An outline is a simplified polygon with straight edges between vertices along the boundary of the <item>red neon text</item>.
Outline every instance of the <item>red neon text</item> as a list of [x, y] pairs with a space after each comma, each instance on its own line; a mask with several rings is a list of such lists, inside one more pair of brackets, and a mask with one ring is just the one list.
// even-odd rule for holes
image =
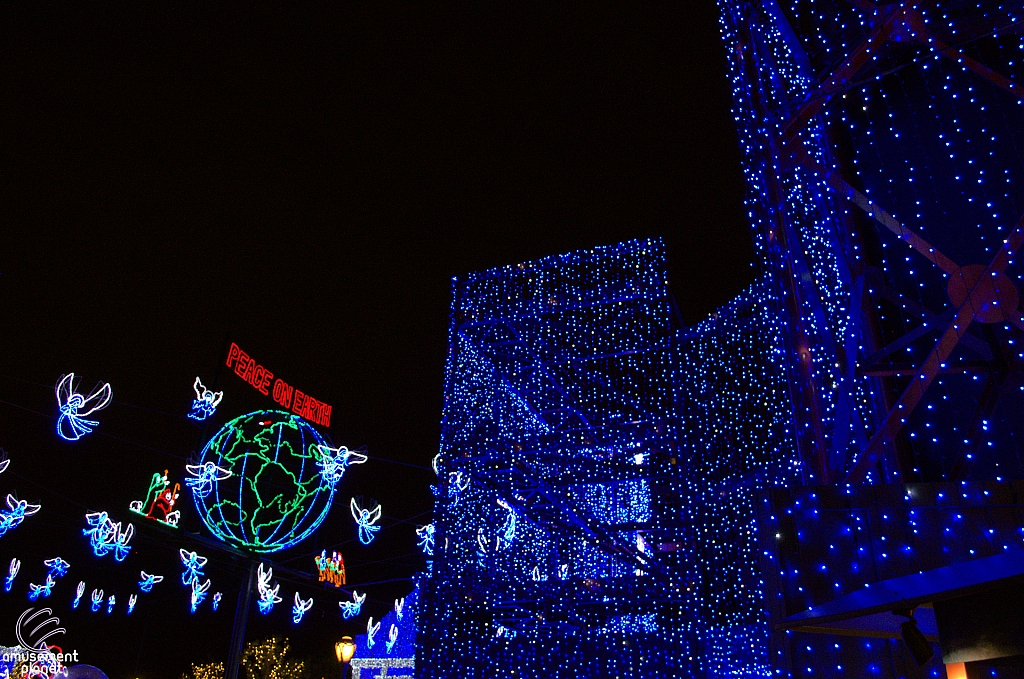
[[[237, 344], [232, 343], [229, 349], [226, 365], [233, 368], [236, 374], [263, 394], [271, 396], [278, 404], [313, 423], [329, 427], [332, 407], [296, 389], [279, 378], [274, 381], [274, 374], [258, 363], [250, 356], [239, 348]], [[270, 387], [273, 380], [272, 390]]]

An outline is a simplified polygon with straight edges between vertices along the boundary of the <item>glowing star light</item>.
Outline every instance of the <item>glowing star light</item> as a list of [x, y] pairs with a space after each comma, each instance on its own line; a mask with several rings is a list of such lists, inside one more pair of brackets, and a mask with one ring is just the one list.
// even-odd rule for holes
[[37, 513], [40, 509], [42, 505], [33, 505], [21, 500], [16, 499], [13, 495], [9, 494], [5, 497], [9, 509], [0, 511], [0, 536], [21, 524], [25, 517]]
[[49, 597], [51, 593], [52, 588], [55, 584], [54, 578], [48, 574], [43, 585], [39, 585], [30, 583], [29, 587], [30, 591], [28, 595], [29, 599], [34, 601], [41, 597]]
[[76, 592], [76, 596], [73, 601], [72, 608], [76, 610], [85, 591], [85, 585], [84, 581], [80, 581], [77, 587]]
[[91, 599], [92, 603], [91, 608], [92, 612], [98, 612], [104, 600], [104, 594], [102, 589], [98, 590], [94, 589], [91, 595]]
[[379, 621], [375, 626], [373, 623], [373, 618], [372, 616], [368, 619], [367, 626], [367, 648], [372, 648], [374, 645], [374, 638], [375, 634], [379, 631], [380, 625]]
[[174, 509], [180, 493], [180, 484], [176, 483], [171, 487], [167, 477], [168, 473], [166, 469], [163, 474], [156, 472], [152, 476], [145, 501], [139, 500], [132, 501], [129, 506], [129, 510], [172, 527], [177, 527], [180, 516], [180, 511]]
[[133, 611], [137, 601], [137, 595], [133, 593], [129, 598], [126, 614], [130, 615]]
[[212, 490], [215, 483], [233, 476], [233, 472], [219, 467], [212, 462], [208, 461], [200, 465], [186, 465], [186, 470], [192, 478], [186, 479], [186, 484], [193, 489], [193, 493], [200, 498], [204, 498], [208, 496]]
[[223, 397], [223, 391], [217, 392], [212, 392], [203, 385], [199, 377], [197, 376], [193, 386], [197, 398], [192, 402], [192, 410], [187, 416], [198, 421], [202, 421], [213, 415], [216, 409]]
[[44, 565], [48, 567], [49, 576], [50, 575], [55, 578], [61, 577], [67, 574], [70, 564], [59, 557], [56, 558], [45, 560]]
[[399, 635], [399, 631], [397, 625], [392, 624], [389, 630], [388, 640], [385, 643], [387, 653], [391, 654], [394, 646], [397, 641]]
[[179, 549], [179, 555], [185, 569], [182, 575], [182, 584], [187, 586], [204, 575], [202, 569], [209, 560], [205, 557], [200, 556], [195, 552], [190, 552], [184, 549]]
[[361, 543], [368, 546], [373, 540], [380, 527], [375, 525], [380, 519], [382, 512], [382, 508], [379, 504], [373, 510], [360, 508], [357, 503], [355, 498], [352, 498], [350, 504], [351, 513], [358, 527], [358, 535]]
[[74, 372], [63, 376], [56, 386], [55, 391], [60, 414], [56, 426], [57, 433], [67, 441], [76, 441], [86, 434], [92, 432], [94, 427], [98, 426], [99, 422], [83, 418], [106, 407], [111, 400], [112, 392], [110, 385], [105, 383], [99, 383], [90, 395], [86, 397], [74, 391]]
[[222, 596], [222, 592], [215, 592], [212, 598], [212, 608], [215, 613], [219, 606]]
[[13, 558], [10, 563], [8, 573], [5, 579], [5, 591], [10, 592], [15, 578], [19, 572], [21, 563], [17, 558]]
[[200, 584], [198, 578], [192, 580], [191, 589], [191, 613], [195, 613], [198, 607], [206, 597], [211, 584], [211, 582], [208, 578], [205, 583]]
[[426, 556], [433, 556], [434, 542], [434, 537], [435, 529], [432, 523], [417, 528], [416, 533], [419, 540], [418, 545]]
[[361, 610], [361, 607], [366, 598], [366, 594], [360, 595], [353, 589], [352, 596], [354, 601], [348, 602], [339, 602], [339, 607], [341, 608], [343, 619], [349, 619], [358, 616]]
[[258, 577], [257, 588], [259, 596], [258, 607], [260, 612], [265, 615], [270, 613], [274, 605], [283, 600], [277, 595], [281, 585], [278, 584], [272, 588], [270, 586], [274, 571], [270, 568], [264, 571], [262, 562], [258, 569]]
[[303, 616], [313, 606], [313, 598], [304, 601], [300, 596], [298, 592], [295, 593], [293, 608], [292, 609], [293, 623], [296, 624], [300, 623]]
[[350, 450], [343, 446], [335, 449], [325, 445], [316, 445], [320, 457], [316, 464], [321, 468], [321, 476], [328, 485], [332, 487], [342, 478], [349, 465], [360, 464], [367, 462], [367, 456]]
[[140, 571], [141, 578], [138, 584], [141, 591], [145, 593], [150, 592], [155, 584], [160, 582], [165, 578], [160, 575], [154, 575], [148, 574], [144, 571]]

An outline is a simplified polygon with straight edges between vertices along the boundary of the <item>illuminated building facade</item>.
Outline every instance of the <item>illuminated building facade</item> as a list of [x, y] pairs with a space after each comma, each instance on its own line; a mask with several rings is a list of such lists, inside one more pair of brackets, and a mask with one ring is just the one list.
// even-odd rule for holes
[[[792, 617], [901, 576], [932, 572], [1024, 549], [1021, 480], [1024, 476], [1024, 354], [1017, 254], [1024, 235], [1024, 9], [998, 0], [874, 4], [869, 0], [719, 0], [759, 276], [749, 289], [697, 326], [685, 328], [674, 315], [659, 241], [634, 241], [471, 274], [454, 282], [431, 572], [424, 585], [417, 665], [422, 677], [748, 677], [945, 676], [941, 646], [930, 660], [915, 659], [898, 626], [835, 634], [794, 625]], [[939, 616], [949, 589], [921, 594]], [[932, 645], [936, 636], [923, 606], [914, 618]]]

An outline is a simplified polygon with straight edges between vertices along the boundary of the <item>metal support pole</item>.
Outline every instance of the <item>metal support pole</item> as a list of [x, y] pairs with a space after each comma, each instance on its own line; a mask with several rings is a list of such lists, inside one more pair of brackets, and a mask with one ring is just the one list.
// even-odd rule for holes
[[256, 559], [250, 559], [247, 571], [238, 599], [234, 620], [227, 664], [225, 674], [225, 679], [237, 679], [244, 645], [244, 641], [251, 596], [255, 581], [258, 562]]

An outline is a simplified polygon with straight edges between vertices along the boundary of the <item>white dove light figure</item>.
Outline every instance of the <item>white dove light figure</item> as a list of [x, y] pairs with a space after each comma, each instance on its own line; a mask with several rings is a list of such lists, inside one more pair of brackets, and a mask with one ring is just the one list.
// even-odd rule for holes
[[193, 477], [185, 480], [186, 485], [192, 488], [194, 493], [197, 497], [204, 498], [211, 492], [215, 483], [233, 476], [233, 472], [219, 467], [212, 462], [208, 461], [200, 465], [186, 465], [186, 470], [189, 475]]
[[189, 586], [193, 580], [197, 580], [204, 575], [202, 569], [206, 564], [208, 559], [199, 555], [195, 552], [189, 552], [184, 549], [179, 549], [179, 555], [185, 569], [182, 575], [182, 583]]
[[150, 592], [155, 584], [160, 582], [165, 578], [161, 575], [154, 575], [148, 574], [144, 571], [140, 571], [140, 576], [139, 587], [141, 591], [146, 593]]
[[198, 421], [202, 421], [213, 415], [216, 409], [223, 397], [223, 391], [218, 392], [214, 392], [206, 388], [202, 383], [199, 377], [197, 376], [193, 385], [194, 390], [196, 394], [196, 398], [193, 402], [191, 411], [187, 416]]
[[274, 571], [270, 568], [264, 571], [262, 562], [258, 568], [258, 577], [257, 588], [259, 596], [258, 607], [259, 611], [263, 614], [269, 614], [275, 604], [283, 600], [277, 595], [281, 585], [278, 584], [272, 588], [270, 586]]
[[434, 537], [435, 529], [432, 523], [417, 528], [416, 533], [419, 539], [418, 545], [426, 556], [433, 556], [434, 542]]
[[198, 607], [206, 597], [211, 584], [211, 582], [208, 578], [205, 583], [201, 584], [200, 585], [198, 577], [192, 580], [191, 587], [191, 613], [195, 613]]
[[292, 610], [294, 624], [300, 623], [303, 616], [313, 605], [313, 598], [304, 601], [300, 596], [298, 592], [296, 592], [294, 598], [294, 602]]
[[372, 510], [364, 509], [359, 507], [355, 498], [352, 498], [350, 504], [351, 513], [357, 524], [358, 528], [358, 535], [361, 543], [365, 545], [369, 545], [375, 537], [381, 526], [374, 525], [380, 520], [382, 513], [382, 508], [379, 504]]
[[397, 640], [399, 635], [399, 631], [397, 625], [392, 624], [389, 630], [388, 640], [385, 642], [387, 654], [391, 654], [394, 646]]
[[379, 631], [380, 625], [379, 621], [375, 626], [373, 623], [373, 618], [372, 616], [368, 619], [367, 628], [367, 648], [372, 648], [374, 645], [374, 638], [375, 634]]
[[7, 577], [5, 579], [5, 591], [10, 592], [15, 578], [19, 572], [21, 563], [19, 559], [13, 558], [10, 563]]
[[130, 522], [127, 527], [122, 531], [119, 530], [114, 546], [114, 554], [117, 561], [124, 561], [131, 549], [130, 542], [134, 534], [134, 525]]
[[56, 578], [61, 577], [67, 574], [70, 564], [62, 559], [61, 557], [54, 557], [56, 558], [46, 560], [42, 563], [49, 568], [49, 574]]
[[353, 589], [352, 596], [354, 601], [348, 602], [339, 602], [339, 606], [342, 610], [342, 615], [344, 619], [349, 619], [358, 616], [361, 610], [361, 607], [366, 598], [366, 594], [360, 595]]
[[7, 531], [16, 527], [23, 521], [25, 517], [37, 513], [40, 509], [42, 505], [33, 505], [21, 500], [16, 499], [12, 494], [7, 494], [6, 501], [9, 509], [0, 511], [0, 536], [4, 535]]
[[104, 600], [104, 593], [102, 589], [98, 590], [94, 589], [91, 595], [92, 604], [91, 608], [92, 612], [97, 612], [101, 606]]
[[53, 586], [55, 585], [55, 581], [52, 575], [47, 574], [45, 582], [43, 585], [39, 585], [30, 583], [30, 591], [28, 596], [30, 600], [37, 600], [40, 596], [45, 597], [49, 597]]
[[342, 478], [348, 466], [355, 464], [363, 464], [368, 460], [368, 456], [349, 450], [343, 446], [336, 448], [331, 448], [325, 445], [317, 445], [320, 458], [316, 463], [321, 469], [321, 476], [328, 485], [332, 487]]
[[74, 391], [74, 373], [62, 376], [55, 388], [55, 392], [60, 413], [56, 426], [57, 433], [67, 441], [76, 441], [86, 434], [92, 432], [94, 427], [98, 426], [99, 422], [83, 418], [104, 408], [108, 405], [112, 397], [112, 389], [108, 383], [99, 383], [92, 393], [86, 397]]

